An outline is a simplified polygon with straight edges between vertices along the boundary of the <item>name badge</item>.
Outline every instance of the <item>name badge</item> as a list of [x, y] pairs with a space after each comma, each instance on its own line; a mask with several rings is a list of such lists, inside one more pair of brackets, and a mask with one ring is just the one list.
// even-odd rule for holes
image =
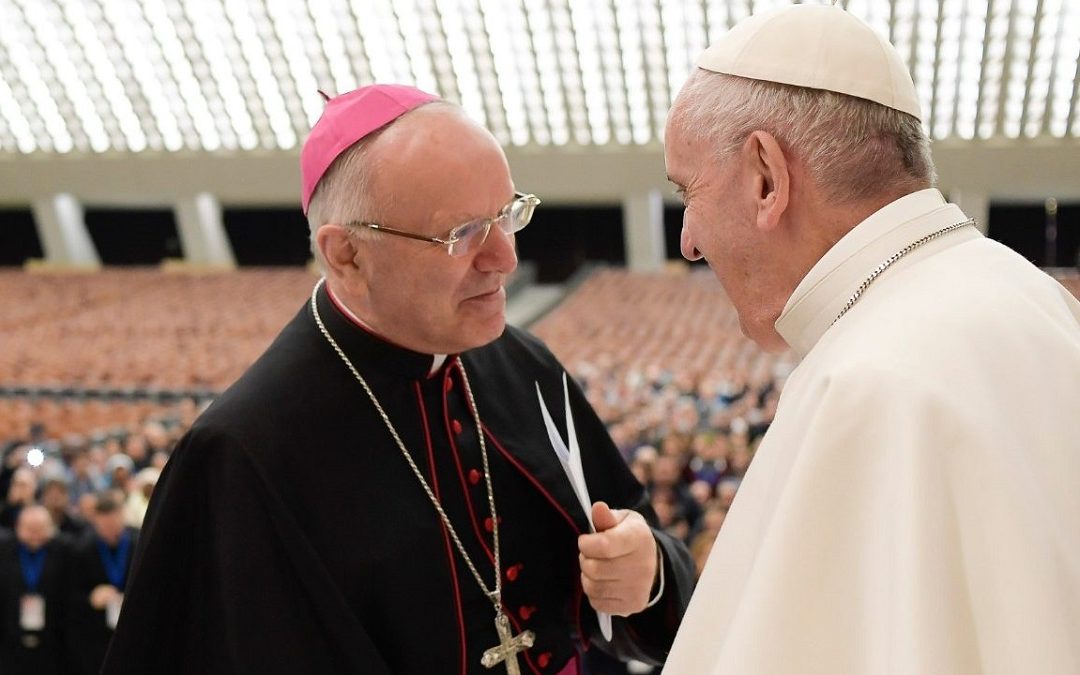
[[117, 625], [123, 600], [123, 595], [119, 594], [106, 605], [106, 623], [109, 629], [114, 630]]
[[27, 631], [40, 631], [44, 629], [45, 625], [45, 602], [43, 596], [36, 594], [26, 594], [21, 597], [20, 606], [20, 629]]

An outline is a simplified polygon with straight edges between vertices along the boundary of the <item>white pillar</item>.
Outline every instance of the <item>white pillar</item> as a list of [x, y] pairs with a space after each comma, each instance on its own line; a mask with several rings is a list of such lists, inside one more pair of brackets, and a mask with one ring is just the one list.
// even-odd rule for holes
[[236, 266], [234, 255], [223, 224], [222, 211], [220, 204], [214, 195], [204, 192], [180, 200], [174, 205], [174, 210], [181, 247], [186, 261], [194, 264], [227, 267], [231, 268]]
[[968, 216], [976, 218], [976, 226], [985, 236], [988, 232], [990, 209], [990, 201], [988, 195], [982, 192], [960, 188], [952, 188], [948, 193], [949, 200], [959, 206]]
[[41, 241], [47, 264], [62, 266], [99, 267], [101, 262], [85, 224], [82, 206], [75, 196], [69, 193], [60, 193], [36, 200], [32, 204], [32, 209], [38, 234]]
[[665, 249], [662, 194], [660, 190], [649, 190], [624, 197], [622, 205], [627, 265], [632, 270], [648, 271], [661, 269], [665, 265], [666, 253]]

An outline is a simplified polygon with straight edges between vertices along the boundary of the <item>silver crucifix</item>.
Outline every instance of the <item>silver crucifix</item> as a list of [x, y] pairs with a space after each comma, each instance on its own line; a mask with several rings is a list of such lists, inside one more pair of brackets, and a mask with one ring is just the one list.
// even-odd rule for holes
[[508, 675], [521, 675], [517, 659], [517, 654], [533, 646], [535, 637], [531, 630], [527, 630], [513, 637], [508, 618], [499, 610], [495, 619], [495, 626], [500, 640], [500, 644], [485, 651], [482, 657], [481, 664], [486, 668], [491, 668], [504, 661]]

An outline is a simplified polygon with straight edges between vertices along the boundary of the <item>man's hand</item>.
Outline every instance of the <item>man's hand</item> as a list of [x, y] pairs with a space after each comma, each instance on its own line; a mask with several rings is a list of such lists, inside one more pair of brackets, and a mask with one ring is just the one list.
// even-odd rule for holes
[[95, 587], [91, 593], [89, 598], [91, 606], [95, 609], [101, 610], [116, 599], [120, 594], [119, 590], [114, 586], [107, 584], [102, 584]]
[[618, 616], [628, 616], [644, 609], [647, 604], [657, 570], [657, 544], [649, 527], [642, 515], [633, 510], [612, 510], [603, 502], [595, 502], [592, 508], [593, 520], [597, 533], [578, 536], [582, 587], [595, 610]]

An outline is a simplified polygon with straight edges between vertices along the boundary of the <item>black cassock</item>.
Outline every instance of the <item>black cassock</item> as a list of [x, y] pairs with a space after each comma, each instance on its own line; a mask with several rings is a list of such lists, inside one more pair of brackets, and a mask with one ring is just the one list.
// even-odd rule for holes
[[[120, 622], [103, 673], [491, 673], [479, 664], [484, 650], [498, 644], [493, 609], [456, 550], [434, 508], [363, 389], [318, 330], [309, 306], [304, 307], [257, 362], [198, 419], [167, 464], [148, 509]], [[589, 526], [549, 441], [537, 400], [537, 381], [560, 434], [566, 439], [562, 366], [538, 340], [510, 327], [492, 344], [450, 358], [432, 374], [432, 357], [393, 346], [362, 330], [339, 310], [323, 288], [319, 293], [319, 310], [328, 329], [371, 386], [417, 464], [437, 494], [486, 584], [493, 584], [491, 521], [477, 435], [459, 368], [468, 374], [485, 433], [500, 527], [504, 607], [515, 631], [534, 630], [537, 644], [518, 657], [523, 673], [559, 673], [590, 642], [618, 655], [658, 662], [664, 660], [692, 589], [692, 564], [684, 545], [653, 529], [665, 557], [666, 590], [659, 604], [629, 619], [616, 618], [612, 643], [604, 643], [580, 583], [576, 537]], [[638, 510], [656, 524], [643, 489], [634, 479], [601, 423], [571, 380], [571, 402], [591, 499]]]
[[[54, 675], [67, 672], [64, 640], [66, 627], [67, 549], [65, 540], [54, 538], [44, 548], [43, 558], [30, 567], [39, 573], [34, 589], [28, 588], [17, 541], [13, 538], [0, 538], [0, 673], [7, 675]], [[28, 629], [23, 625], [24, 597], [32, 594], [42, 598], [44, 607], [42, 629]]]

